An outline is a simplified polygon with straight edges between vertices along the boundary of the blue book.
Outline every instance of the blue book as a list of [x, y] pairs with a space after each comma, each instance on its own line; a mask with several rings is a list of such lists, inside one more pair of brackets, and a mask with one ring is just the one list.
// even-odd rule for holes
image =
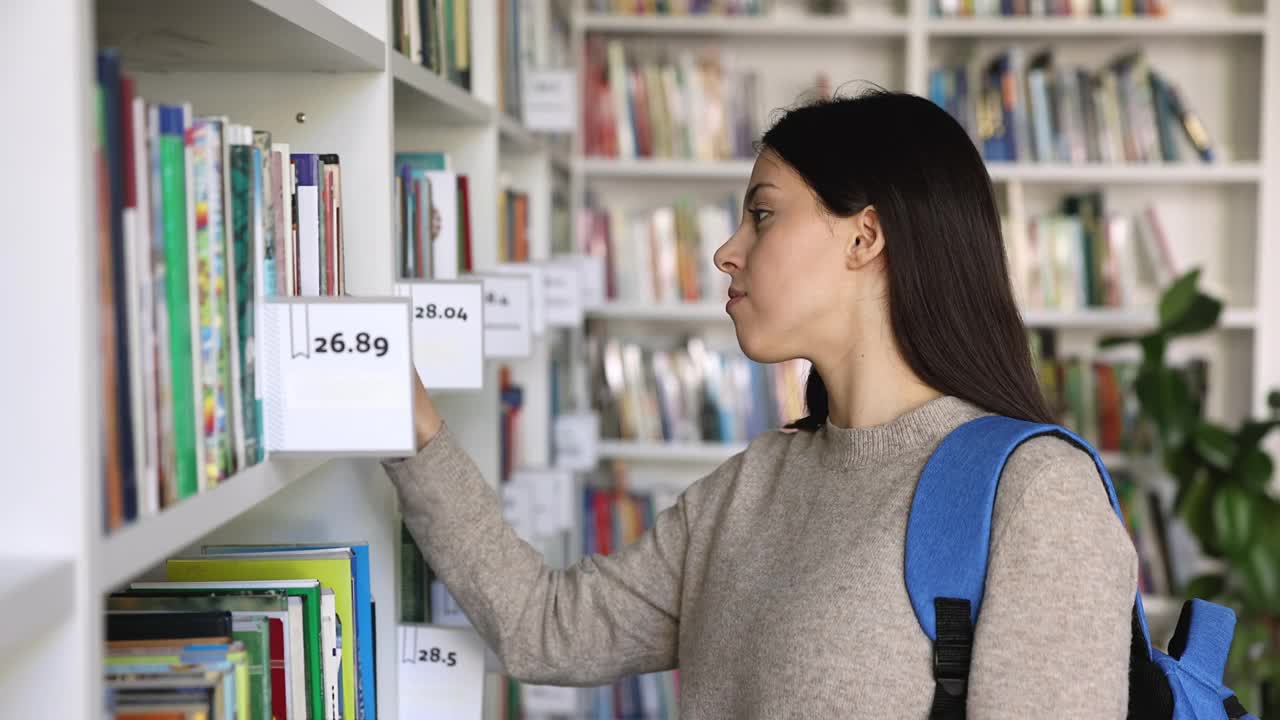
[[431, 152], [404, 152], [396, 153], [394, 160], [397, 166], [408, 166], [411, 171], [418, 172], [435, 170], [442, 171], [450, 170], [448, 156], [442, 152], [435, 151]]
[[294, 222], [297, 228], [297, 269], [300, 280], [299, 295], [313, 297], [322, 295], [324, 265], [324, 247], [321, 223], [323, 208], [320, 197], [320, 163], [318, 154], [308, 153], [292, 153], [290, 159], [296, 181], [295, 185]]
[[350, 549], [352, 553], [352, 571], [356, 629], [355, 635], [357, 659], [356, 697], [357, 720], [373, 720], [378, 717], [376, 703], [375, 658], [375, 631], [372, 607], [370, 556], [368, 542], [349, 542], [279, 545], [210, 545], [203, 548], [204, 555], [225, 555], [245, 553], [278, 552], [288, 552], [321, 549]]

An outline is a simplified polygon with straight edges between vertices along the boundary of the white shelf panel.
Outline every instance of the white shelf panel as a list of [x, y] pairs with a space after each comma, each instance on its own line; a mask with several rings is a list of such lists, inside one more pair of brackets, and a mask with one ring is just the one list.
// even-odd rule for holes
[[419, 114], [424, 123], [452, 125], [481, 126], [489, 124], [493, 112], [491, 107], [440, 75], [410, 60], [397, 50], [389, 53], [392, 73], [395, 80], [395, 102], [397, 118], [412, 123]]
[[1255, 35], [1261, 37], [1265, 30], [1265, 18], [1260, 15], [1175, 16], [1154, 18], [935, 18], [926, 21], [926, 34], [935, 37], [1161, 37], [1227, 35]]
[[70, 615], [75, 594], [73, 561], [68, 558], [46, 557], [0, 556], [0, 604], [13, 620], [0, 626], [0, 653], [10, 657], [14, 652], [21, 652], [24, 644], [57, 625]]
[[1000, 182], [1014, 181], [1047, 183], [1148, 184], [1206, 184], [1257, 183], [1262, 177], [1262, 169], [1257, 163], [1183, 164], [1072, 165], [1052, 163], [1037, 164], [1027, 163], [994, 163], [988, 163], [988, 170], [993, 181]]
[[703, 161], [664, 159], [623, 159], [584, 157], [577, 160], [579, 170], [587, 177], [629, 179], [669, 179], [724, 180], [743, 183], [749, 178], [754, 160]]
[[[1126, 184], [1246, 184], [1260, 182], [1263, 169], [1256, 163], [1181, 164], [1073, 165], [1054, 163], [994, 163], [988, 163], [989, 172], [994, 182]], [[577, 160], [580, 171], [587, 177], [622, 179], [720, 180], [744, 182], [750, 177], [753, 160], [702, 161], [665, 159], [625, 159], [582, 157]]]
[[[1029, 327], [1037, 328], [1112, 331], [1138, 331], [1154, 328], [1157, 318], [1155, 309], [1089, 309], [1065, 311], [1028, 308], [1023, 311], [1024, 323]], [[1223, 328], [1233, 330], [1250, 330], [1256, 326], [1257, 312], [1250, 308], [1225, 308], [1219, 323]]]
[[316, 0], [222, 0], [213, 3], [200, 0], [100, 0], [96, 3], [99, 47], [119, 47], [128, 69], [148, 71], [202, 70], [225, 71], [378, 71], [384, 69], [386, 44]]
[[513, 153], [530, 154], [541, 151], [544, 147], [541, 139], [529, 130], [518, 120], [502, 112], [497, 112], [499, 135], [502, 150]]
[[908, 30], [907, 18], [886, 16], [846, 17], [763, 17], [696, 15], [685, 16], [637, 15], [624, 15], [597, 13], [584, 13], [576, 16], [580, 27], [588, 32], [618, 34], [714, 36], [724, 37], [819, 38], [879, 37], [896, 38], [905, 36]]
[[[1023, 311], [1024, 324], [1035, 328], [1113, 331], [1136, 331], [1154, 327], [1157, 312], [1153, 309], [1111, 309], [1105, 308], [1074, 310], [1052, 310], [1029, 308]], [[731, 322], [721, 303], [703, 302], [681, 304], [652, 304], [628, 302], [610, 302], [586, 311], [588, 318], [694, 323]], [[1238, 330], [1251, 330], [1257, 325], [1257, 311], [1251, 308], [1226, 308], [1220, 322], [1225, 329]]]
[[268, 460], [233, 476], [222, 483], [198, 495], [184, 499], [158, 513], [112, 532], [97, 544], [92, 568], [96, 588], [104, 594], [123, 584], [245, 512], [254, 508], [290, 484], [318, 468], [327, 461], [322, 458]]
[[684, 463], [717, 464], [722, 462], [746, 448], [746, 443], [682, 443], [650, 442], [601, 439], [597, 450], [601, 459], [617, 459], [634, 462]]
[[726, 323], [731, 321], [722, 303], [704, 302], [677, 304], [652, 304], [628, 302], [609, 302], [595, 308], [586, 309], [586, 316], [590, 318], [615, 319], [621, 320], [625, 319], [655, 321], [696, 322], [701, 323], [722, 321]]

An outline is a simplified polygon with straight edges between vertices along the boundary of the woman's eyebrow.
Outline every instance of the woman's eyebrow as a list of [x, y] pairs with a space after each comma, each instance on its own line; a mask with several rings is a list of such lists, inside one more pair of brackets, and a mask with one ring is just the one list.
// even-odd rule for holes
[[766, 187], [771, 187], [778, 190], [778, 186], [769, 182], [759, 182], [752, 185], [745, 194], [743, 206], [749, 205], [759, 189]]

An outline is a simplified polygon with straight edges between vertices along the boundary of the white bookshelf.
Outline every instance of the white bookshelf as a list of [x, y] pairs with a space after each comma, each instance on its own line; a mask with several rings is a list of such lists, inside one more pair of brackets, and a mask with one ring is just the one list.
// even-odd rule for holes
[[[495, 3], [472, 3], [472, 90], [461, 89], [403, 57], [391, 44], [391, 3], [356, 0], [72, 0], [7, 7], [0, 25], [0, 92], [40, 100], [6, 109], [0, 150], [25, 173], [4, 175], [0, 205], [12, 231], [30, 239], [0, 266], [5, 305], [24, 312], [4, 314], [6, 335], [31, 339], [41, 350], [8, 356], [1, 374], [5, 400], [3, 449], [14, 500], [0, 508], [0, 536], [7, 554], [0, 561], [0, 603], [21, 619], [0, 633], [0, 651], [21, 659], [0, 667], [5, 717], [95, 718], [100, 716], [103, 594], [155, 571], [164, 560], [211, 542], [369, 541], [377, 615], [379, 716], [397, 718], [395, 625], [398, 619], [400, 527], [394, 491], [375, 460], [328, 457], [274, 458], [109, 534], [104, 534], [99, 464], [99, 367], [94, 99], [96, 49], [116, 46], [142, 97], [154, 102], [191, 102], [196, 114], [219, 114], [265, 130], [297, 151], [337, 152], [341, 157], [348, 289], [355, 296], [390, 295], [395, 257], [393, 155], [396, 150], [442, 150], [469, 179], [475, 266], [482, 271], [495, 263], [496, 205], [500, 175], [530, 194], [531, 223], [549, 225], [552, 169], [569, 165], [534, 134], [496, 111], [498, 12]], [[497, 421], [496, 364], [490, 363], [487, 389], [440, 399], [446, 416], [489, 478], [496, 477]], [[524, 367], [529, 414], [545, 410], [544, 343]], [[547, 257], [549, 229], [531, 231], [535, 257]], [[526, 462], [545, 461], [533, 447]]]
[[1233, 15], [1217, 13], [1204, 16], [1180, 16], [1148, 18], [931, 18], [926, 21], [926, 33], [935, 37], [974, 37], [979, 38], [1006, 37], [1015, 38], [1032, 37], [1048, 39], [1114, 37], [1135, 38], [1182, 38], [1218, 35], [1225, 36], [1261, 36], [1266, 30], [1266, 16], [1249, 14]]
[[901, 37], [906, 35], [909, 26], [904, 18], [885, 15], [867, 17], [825, 18], [801, 16], [779, 17], [721, 16], [633, 16], [583, 12], [578, 18], [579, 27], [584, 31], [636, 35], [680, 35], [708, 37], [791, 38], [811, 39], [816, 38]]
[[75, 586], [74, 562], [68, 557], [0, 555], [0, 604], [11, 616], [12, 622], [5, 623], [0, 632], [0, 653], [22, 653], [30, 641], [55, 628], [71, 615]]
[[234, 475], [218, 485], [199, 494], [178, 502], [156, 515], [143, 518], [111, 533], [97, 546], [93, 563], [94, 583], [99, 592], [108, 593], [119, 588], [169, 557], [176, 551], [196, 543], [232, 520], [270, 500], [275, 494], [319, 468], [326, 461], [318, 458], [310, 459], [268, 460]]
[[716, 443], [710, 442], [696, 443], [652, 442], [617, 440], [601, 440], [598, 449], [599, 456], [603, 459], [615, 459], [633, 462], [692, 463], [717, 465], [746, 448], [746, 443]]

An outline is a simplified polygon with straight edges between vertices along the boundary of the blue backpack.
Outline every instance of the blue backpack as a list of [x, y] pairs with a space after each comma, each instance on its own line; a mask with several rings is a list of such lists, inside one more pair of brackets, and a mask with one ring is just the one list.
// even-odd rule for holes
[[[1062, 427], [987, 415], [964, 424], [945, 437], [924, 467], [913, 500], [906, 537], [905, 578], [910, 600], [923, 631], [933, 643], [935, 689], [930, 720], [964, 719], [973, 634], [983, 595], [991, 530], [991, 517], [998, 481], [1008, 458], [1022, 442], [1041, 435], [1055, 435], [1073, 443], [1092, 455], [1113, 509], [1122, 518], [1112, 482], [1097, 452], [1080, 438]], [[1235, 613], [1228, 608], [1195, 598], [1185, 604], [1167, 654], [1152, 647], [1140, 594], [1134, 600], [1131, 631], [1129, 720], [1259, 720], [1247, 712], [1222, 680], [1235, 626]]]

